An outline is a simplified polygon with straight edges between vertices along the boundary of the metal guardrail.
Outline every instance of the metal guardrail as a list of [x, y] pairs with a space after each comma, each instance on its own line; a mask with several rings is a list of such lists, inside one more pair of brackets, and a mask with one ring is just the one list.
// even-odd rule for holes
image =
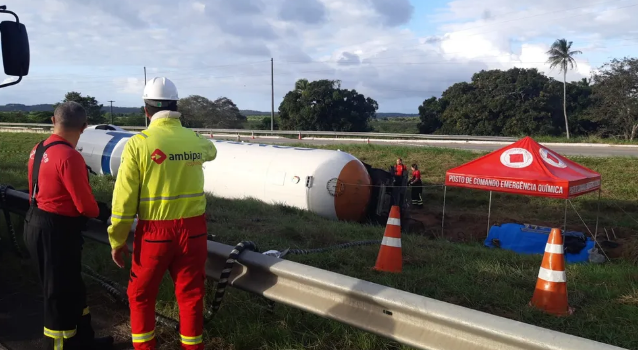
[[[310, 266], [245, 250], [238, 259], [229, 280], [229, 284], [239, 289], [263, 296], [271, 300], [350, 325], [419, 349], [436, 350], [621, 350], [621, 348], [539, 327], [451, 304]], [[206, 265], [207, 277], [217, 280], [233, 247], [208, 240], [208, 257]], [[91, 218], [84, 235], [89, 239], [108, 244], [105, 224]], [[26, 210], [28, 194], [13, 190], [8, 190], [10, 209], [19, 214]], [[132, 232], [129, 237], [129, 247], [132, 247]]]
[[[409, 139], [434, 140], [478, 141], [516, 142], [519, 138], [494, 136], [447, 135], [420, 134], [384, 133], [348, 132], [319, 131], [269, 130], [228, 129], [193, 128], [194, 131], [200, 133], [250, 135], [256, 134], [260, 135], [317, 136], [372, 138]], [[0, 128], [51, 128], [52, 124], [16, 123], [0, 123]], [[124, 130], [133, 131], [143, 130], [147, 127], [139, 126], [118, 126]]]

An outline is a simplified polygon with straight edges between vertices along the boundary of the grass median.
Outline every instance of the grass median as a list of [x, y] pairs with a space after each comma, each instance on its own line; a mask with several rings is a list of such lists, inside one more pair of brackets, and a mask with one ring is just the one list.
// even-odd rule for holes
[[[423, 211], [412, 216], [425, 218], [421, 231], [403, 235], [404, 272], [400, 274], [385, 274], [372, 271], [379, 246], [366, 246], [302, 256], [290, 255], [287, 259], [508, 318], [630, 349], [638, 349], [638, 272], [631, 258], [636, 254], [628, 248], [619, 252], [613, 262], [602, 265], [568, 265], [567, 270], [570, 305], [576, 308], [575, 314], [566, 318], [556, 318], [528, 308], [542, 257], [517, 255], [511, 252], [484, 248], [481, 244], [486, 232], [488, 192], [448, 188], [445, 230], [441, 236], [440, 217], [443, 197], [441, 186], [445, 170], [477, 157], [478, 153], [432, 148], [359, 145], [337, 145], [323, 148], [341, 149], [376, 167], [388, 168], [398, 155], [408, 164], [419, 163], [427, 187], [424, 196], [427, 204]], [[230, 288], [227, 292], [222, 307], [205, 334], [210, 349], [391, 349], [404, 348], [392, 341], [280, 304], [271, 312], [262, 298]], [[384, 227], [329, 221], [313, 214], [282, 206], [269, 205], [253, 200], [228, 200], [208, 197], [209, 231], [220, 242], [231, 245], [243, 240], [255, 241], [261, 250], [293, 248], [317, 248], [347, 242], [382, 238]], [[638, 185], [633, 179], [638, 167], [638, 160], [623, 158], [573, 158], [578, 162], [602, 173], [603, 187], [600, 227], [613, 228], [623, 247], [631, 247], [638, 225], [628, 213], [637, 213]], [[492, 222], [517, 222], [561, 226], [565, 202], [540, 198], [493, 194]], [[0, 183], [26, 188], [26, 162], [31, 148], [47, 135], [0, 133]], [[126, 286], [129, 269], [118, 269], [111, 261], [108, 247], [87, 241], [84, 257], [86, 264]], [[157, 303], [158, 311], [176, 318], [178, 311], [170, 278], [166, 275]], [[574, 207], [592, 230], [597, 209], [597, 195], [589, 195], [573, 200]], [[110, 201], [114, 179], [108, 176], [91, 177], [91, 183], [97, 199]], [[569, 228], [587, 232], [578, 216], [571, 209], [568, 215]], [[170, 333], [164, 333], [162, 340], [169, 342], [176, 341]]]

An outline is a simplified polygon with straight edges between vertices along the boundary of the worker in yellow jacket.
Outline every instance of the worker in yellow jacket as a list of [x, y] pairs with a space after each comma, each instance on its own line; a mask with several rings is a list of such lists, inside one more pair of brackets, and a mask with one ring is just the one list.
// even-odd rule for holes
[[214, 160], [217, 152], [212, 142], [191, 130], [183, 127], [179, 119], [181, 114], [177, 110], [178, 93], [174, 84], [168, 78], [155, 78], [148, 82], [144, 90], [145, 112], [150, 121], [148, 128], [128, 140], [123, 151], [113, 194], [111, 224], [108, 229], [113, 260], [120, 268], [124, 267], [123, 255], [128, 253], [126, 241], [136, 215], [138, 220], [135, 233], [128, 291], [131, 316], [132, 340], [135, 349], [155, 349], [155, 305], [159, 286], [165, 271], [169, 271], [175, 285], [175, 292], [180, 311], [180, 328], [182, 349], [195, 350], [204, 349], [202, 341], [205, 264], [207, 256], [207, 229], [205, 217], [206, 200], [203, 187], [204, 183], [203, 162]]

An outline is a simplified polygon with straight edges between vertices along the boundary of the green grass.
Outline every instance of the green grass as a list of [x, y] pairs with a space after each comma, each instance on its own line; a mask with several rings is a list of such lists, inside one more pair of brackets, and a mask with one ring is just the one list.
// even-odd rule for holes
[[[572, 317], [558, 318], [541, 313], [527, 307], [535, 286], [541, 256], [521, 256], [508, 251], [490, 250], [480, 245], [485, 236], [488, 196], [485, 192], [448, 188], [445, 239], [431, 239], [434, 234], [440, 234], [440, 223], [435, 218], [441, 212], [442, 192], [440, 187], [432, 187], [424, 194], [428, 204], [421, 215], [430, 221], [420, 233], [403, 235], [404, 272], [398, 275], [379, 273], [370, 269], [375, 263], [378, 247], [370, 246], [304, 256], [288, 256], [287, 259], [535, 325], [631, 349], [638, 349], [638, 270], [626, 259], [617, 259], [604, 265], [567, 265], [570, 304], [577, 309]], [[386, 339], [282, 305], [277, 305], [273, 314], [268, 312], [264, 299], [230, 288], [221, 309], [205, 335], [212, 349], [395, 349], [406, 348]], [[310, 213], [251, 200], [237, 201], [208, 198], [209, 233], [215, 234], [218, 241], [230, 245], [248, 239], [256, 242], [261, 250], [292, 248], [313, 248], [357, 240], [381, 239], [384, 227], [329, 221]], [[637, 213], [638, 186], [634, 180], [638, 167], [638, 160], [623, 158], [574, 158], [579, 162], [601, 172], [603, 176], [604, 197], [601, 226], [613, 227], [627, 247], [635, 235], [638, 224], [612, 204], [617, 203], [629, 213]], [[477, 157], [477, 153], [439, 149], [360, 145], [339, 145], [324, 148], [337, 148], [346, 151], [375, 166], [386, 168], [400, 155], [406, 163], [419, 162], [427, 184], [441, 184], [446, 169]], [[492, 217], [494, 222], [524, 222], [557, 226], [562, 224], [563, 202], [544, 199], [504, 195], [494, 195]], [[21, 188], [25, 187], [26, 161], [30, 148], [46, 135], [0, 133], [0, 181]], [[100, 272], [126, 285], [128, 269], [118, 270], [110, 259], [108, 247], [87, 241], [84, 257], [86, 262]], [[157, 303], [158, 310], [175, 317], [177, 313], [170, 279], [166, 276]], [[107, 176], [99, 178], [91, 176], [95, 196], [101, 200], [110, 200], [114, 179]], [[572, 201], [588, 223], [595, 221], [595, 194]], [[570, 228], [582, 230], [582, 225], [572, 211], [569, 215]]]

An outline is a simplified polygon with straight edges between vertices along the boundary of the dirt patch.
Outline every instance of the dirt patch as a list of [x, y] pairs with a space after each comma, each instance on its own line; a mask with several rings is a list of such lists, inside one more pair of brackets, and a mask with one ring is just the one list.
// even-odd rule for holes
[[407, 231], [411, 233], [421, 234], [433, 238], [442, 238], [454, 242], [479, 242], [485, 239], [487, 226], [487, 217], [475, 214], [471, 214], [445, 215], [445, 221], [443, 226], [442, 212], [428, 212], [422, 209], [414, 209], [409, 212], [408, 226]]
[[[487, 236], [487, 213], [464, 213], [451, 215], [446, 213], [444, 225], [442, 228], [442, 211], [429, 211], [428, 209], [414, 208], [408, 212], [408, 216], [405, 220], [407, 232], [426, 236], [432, 238], [443, 238], [452, 242], [467, 242], [480, 243], [484, 241]], [[622, 259], [634, 264], [638, 265], [638, 232], [627, 228], [612, 229], [599, 227], [596, 239], [602, 246], [604, 251], [610, 259]], [[556, 221], [535, 220], [531, 222], [522, 222], [517, 218], [500, 215], [494, 215], [490, 221], [490, 226], [508, 223], [528, 223], [541, 226], [556, 227]], [[589, 231], [581, 225], [567, 225], [568, 230], [582, 232], [587, 237], [591, 237]], [[595, 231], [595, 227], [589, 229]]]

